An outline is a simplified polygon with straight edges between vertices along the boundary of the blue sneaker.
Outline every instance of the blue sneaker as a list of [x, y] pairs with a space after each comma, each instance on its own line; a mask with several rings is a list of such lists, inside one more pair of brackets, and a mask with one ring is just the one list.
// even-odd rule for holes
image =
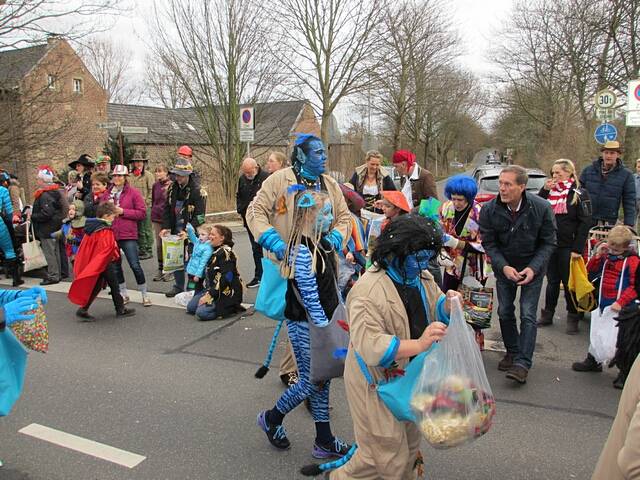
[[347, 454], [351, 447], [350, 445], [336, 437], [335, 436], [333, 441], [326, 444], [319, 444], [315, 442], [312, 452], [312, 456], [317, 459], [340, 458]]
[[273, 426], [269, 426], [266, 416], [267, 411], [263, 411], [258, 414], [257, 419], [257, 425], [265, 432], [270, 443], [275, 447], [281, 450], [285, 450], [290, 448], [290, 442], [287, 437], [285, 428], [281, 425]]

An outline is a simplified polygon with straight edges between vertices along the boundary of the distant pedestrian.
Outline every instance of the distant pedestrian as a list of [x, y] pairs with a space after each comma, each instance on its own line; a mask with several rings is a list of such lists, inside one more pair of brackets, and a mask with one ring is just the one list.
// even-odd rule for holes
[[129, 179], [130, 184], [140, 192], [144, 201], [146, 209], [146, 215], [144, 219], [138, 222], [138, 242], [139, 256], [140, 260], [144, 260], [152, 258], [153, 242], [153, 234], [151, 222], [152, 194], [153, 187], [155, 180], [154, 175], [147, 169], [148, 165], [148, 159], [137, 151], [131, 161], [132, 169]]
[[236, 195], [236, 205], [237, 211], [242, 217], [244, 226], [247, 231], [253, 255], [255, 270], [254, 278], [247, 284], [247, 288], [254, 288], [259, 286], [262, 275], [262, 248], [255, 240], [252, 233], [247, 224], [246, 217], [247, 209], [262, 186], [263, 181], [270, 175], [260, 168], [255, 159], [248, 157], [242, 163], [241, 170], [241, 174], [238, 181], [238, 185]]
[[[549, 260], [556, 246], [556, 228], [552, 209], [548, 201], [526, 192], [528, 176], [524, 168], [514, 165], [502, 169], [499, 178], [499, 196], [484, 204], [480, 212], [480, 232], [483, 246], [491, 261], [496, 280], [498, 311], [502, 336], [507, 351], [503, 359], [499, 362], [498, 369], [507, 372], [507, 377], [521, 384], [526, 383], [529, 370], [532, 366], [537, 331], [536, 318], [537, 308], [544, 276]], [[515, 303], [518, 287], [520, 287], [520, 333], [517, 325], [515, 313]]]
[[86, 218], [84, 215], [84, 203], [76, 198], [69, 206], [67, 218], [63, 220], [61, 229], [51, 234], [52, 237], [62, 241], [65, 247], [65, 253], [69, 263], [73, 264], [83, 237], [84, 237], [84, 229], [86, 222]]
[[152, 280], [157, 281], [168, 281], [173, 278], [173, 274], [167, 274], [163, 273], [163, 265], [162, 242], [160, 235], [162, 228], [164, 209], [167, 201], [166, 196], [167, 190], [171, 182], [168, 169], [166, 165], [156, 165], [155, 172], [155, 182], [152, 189], [151, 218], [154, 235], [154, 239], [156, 244], [156, 251], [158, 266], [158, 271]]
[[560, 289], [560, 283], [563, 285], [567, 313], [566, 328], [566, 333], [572, 335], [578, 333], [579, 329], [578, 325], [584, 314], [578, 312], [575, 305], [568, 287], [568, 283], [571, 260], [582, 257], [592, 224], [590, 195], [586, 190], [580, 187], [573, 162], [567, 159], [560, 159], [555, 161], [551, 169], [551, 177], [540, 191], [538, 196], [549, 200], [553, 210], [557, 226], [557, 247], [550, 259], [547, 274], [547, 285], [545, 295], [545, 306], [541, 311], [540, 318], [537, 323], [539, 327], [552, 324]]
[[394, 153], [392, 159], [397, 172], [402, 176], [401, 183], [401, 190], [412, 208], [419, 207], [420, 203], [423, 199], [433, 198], [437, 199], [438, 197], [436, 185], [434, 177], [430, 171], [419, 166], [416, 162], [416, 158], [415, 154], [407, 150], [399, 150]]
[[396, 190], [393, 180], [381, 167], [383, 157], [381, 153], [375, 150], [369, 150], [365, 156], [365, 163], [357, 167], [349, 182], [353, 185], [355, 191], [359, 193], [364, 199], [366, 203], [365, 209], [377, 213], [382, 213], [380, 207], [376, 207], [376, 202], [382, 199], [382, 192]]
[[111, 156], [101, 154], [95, 159], [95, 163], [94, 172], [100, 172], [104, 173], [109, 174], [111, 170]]
[[192, 290], [199, 294], [203, 289], [204, 279], [206, 267], [213, 253], [214, 248], [210, 240], [210, 234], [211, 228], [204, 225], [198, 226], [197, 235], [194, 228], [191, 224], [187, 224], [186, 231], [192, 247], [192, 253], [187, 264], [186, 271], [188, 275], [187, 286], [187, 290]]
[[281, 152], [277, 151], [271, 151], [265, 164], [265, 169], [269, 175], [285, 167], [287, 163], [287, 159], [285, 154]]
[[65, 193], [68, 203], [72, 203], [76, 199], [76, 195], [78, 191], [78, 183], [79, 173], [75, 170], [70, 170], [67, 174], [67, 182], [64, 189]]
[[85, 196], [91, 192], [91, 176], [92, 170], [95, 164], [91, 156], [87, 154], [82, 154], [78, 159], [73, 161], [67, 165], [78, 173], [76, 198], [83, 200]]
[[601, 148], [602, 156], [596, 160], [590, 165], [584, 168], [580, 176], [580, 183], [589, 193], [592, 204], [592, 213], [593, 221], [599, 225], [616, 225], [621, 205], [623, 210], [623, 223], [633, 228], [636, 221], [636, 191], [634, 177], [630, 170], [625, 167], [621, 158], [622, 148], [618, 141], [608, 141]]

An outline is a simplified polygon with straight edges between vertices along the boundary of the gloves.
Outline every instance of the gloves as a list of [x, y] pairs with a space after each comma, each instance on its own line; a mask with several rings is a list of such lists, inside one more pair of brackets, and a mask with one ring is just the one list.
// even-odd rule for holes
[[343, 239], [342, 235], [336, 230], [334, 229], [325, 236], [325, 237], [333, 247], [335, 251], [341, 251], [342, 247]]
[[278, 260], [283, 261], [286, 249], [286, 245], [276, 230], [273, 227], [263, 233], [257, 241], [258, 244], [267, 250], [275, 254]]
[[19, 297], [3, 306], [4, 319], [7, 326], [17, 322], [35, 319], [35, 314], [25, 314], [24, 312], [36, 309], [37, 305], [33, 297]]
[[191, 223], [187, 223], [186, 228], [187, 231], [190, 232], [194, 232], [195, 230], [192, 224]]
[[458, 240], [454, 237], [450, 235], [446, 234], [443, 234], [443, 245], [447, 247], [454, 248], [456, 248], [458, 244]]
[[23, 291], [21, 291], [17, 298], [30, 298], [35, 301], [39, 297], [43, 305], [47, 304], [48, 300], [47, 293], [42, 287], [36, 286]]

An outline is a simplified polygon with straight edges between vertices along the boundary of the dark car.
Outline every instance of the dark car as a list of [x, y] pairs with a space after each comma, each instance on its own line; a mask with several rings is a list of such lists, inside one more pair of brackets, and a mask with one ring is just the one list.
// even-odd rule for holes
[[[476, 202], [483, 203], [493, 199], [499, 193], [499, 183], [498, 181], [500, 173], [506, 166], [498, 166], [493, 168], [484, 168], [476, 171], [474, 176], [478, 186], [478, 193], [476, 197]], [[543, 187], [547, 177], [544, 172], [538, 169], [531, 169], [527, 169], [529, 179], [525, 191], [536, 194]]]

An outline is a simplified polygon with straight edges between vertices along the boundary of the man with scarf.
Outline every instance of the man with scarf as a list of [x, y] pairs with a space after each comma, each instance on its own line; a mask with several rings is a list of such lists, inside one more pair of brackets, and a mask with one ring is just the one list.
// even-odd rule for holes
[[37, 178], [38, 189], [34, 193], [34, 201], [31, 215], [35, 236], [39, 239], [47, 264], [47, 275], [40, 284], [47, 285], [59, 283], [61, 276], [61, 252], [59, 246], [59, 240], [51, 238], [51, 234], [59, 230], [68, 213], [68, 202], [60, 190], [60, 186], [55, 182], [55, 175], [52, 168], [46, 165], [38, 167]]
[[589, 193], [592, 203], [593, 221], [600, 225], [616, 225], [621, 204], [623, 211], [623, 223], [633, 228], [635, 223], [636, 215], [636, 189], [633, 175], [630, 170], [626, 168], [620, 156], [622, 148], [618, 141], [607, 141], [601, 148], [602, 156], [596, 160], [590, 165], [584, 168], [580, 176], [580, 183]]

